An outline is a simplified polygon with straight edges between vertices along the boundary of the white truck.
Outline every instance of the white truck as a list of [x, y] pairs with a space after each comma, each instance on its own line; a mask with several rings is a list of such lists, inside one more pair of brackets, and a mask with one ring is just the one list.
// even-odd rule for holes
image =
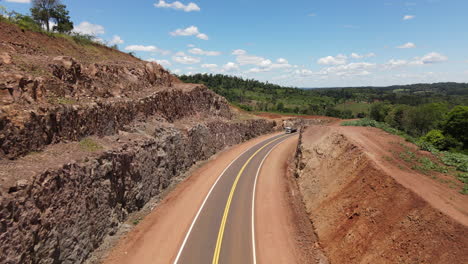
[[297, 129], [292, 127], [285, 127], [285, 133], [288, 134], [289, 134], [297, 132]]

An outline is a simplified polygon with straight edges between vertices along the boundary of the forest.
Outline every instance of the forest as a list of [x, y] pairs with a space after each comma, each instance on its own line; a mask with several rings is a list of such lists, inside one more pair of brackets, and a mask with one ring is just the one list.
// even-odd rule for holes
[[446, 83], [399, 85], [384, 87], [315, 88], [311, 89], [279, 86], [271, 83], [218, 74], [197, 74], [178, 76], [184, 82], [204, 84], [217, 93], [227, 98], [230, 103], [247, 111], [258, 112], [273, 112], [289, 114], [322, 115], [346, 119], [357, 118], [364, 118], [383, 123], [412, 137], [425, 140], [440, 150], [450, 150], [458, 152], [468, 152], [468, 101], [468, 83]]

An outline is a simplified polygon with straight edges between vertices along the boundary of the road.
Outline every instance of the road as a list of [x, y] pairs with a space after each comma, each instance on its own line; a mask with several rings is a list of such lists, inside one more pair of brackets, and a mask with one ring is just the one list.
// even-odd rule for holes
[[240, 155], [220, 176], [208, 194], [185, 237], [174, 263], [178, 264], [191, 263], [243, 263], [247, 264], [256, 262], [254, 230], [254, 213], [255, 199], [254, 195], [256, 186], [258, 172], [264, 160], [273, 148], [292, 135], [278, 135], [261, 142]]
[[[287, 257], [290, 263], [302, 263], [291, 259], [291, 252], [295, 252], [295, 245], [288, 243], [269, 243], [265, 241], [273, 235], [283, 241], [294, 239], [293, 224], [285, 225], [282, 219], [279, 226], [269, 226], [265, 234], [259, 233], [261, 226], [268, 226], [271, 222], [268, 218], [258, 215], [266, 212], [272, 216], [276, 215], [279, 220], [292, 214], [285, 209], [289, 206], [274, 206], [274, 204], [284, 204], [284, 193], [267, 193], [265, 188], [281, 190], [285, 188], [277, 179], [284, 177], [284, 170], [287, 158], [278, 159], [273, 157], [290, 157], [297, 143], [297, 135], [278, 134], [263, 136], [233, 147], [219, 154], [207, 163], [191, 172], [189, 177], [168, 194], [155, 210], [147, 216], [111, 250], [104, 263], [179, 263], [261, 263], [263, 259], [262, 255]], [[257, 192], [259, 196], [253, 197], [257, 175], [259, 180]], [[266, 156], [265, 166], [259, 173], [259, 169]], [[255, 239], [252, 230], [256, 230], [258, 235]], [[253, 213], [254, 209], [257, 216], [254, 221]], [[257, 222], [258, 228], [254, 228], [253, 224]], [[271, 164], [271, 161], [282, 164]], [[255, 247], [253, 241], [258, 242]], [[259, 255], [255, 261], [255, 255]], [[254, 255], [255, 250], [259, 253]]]

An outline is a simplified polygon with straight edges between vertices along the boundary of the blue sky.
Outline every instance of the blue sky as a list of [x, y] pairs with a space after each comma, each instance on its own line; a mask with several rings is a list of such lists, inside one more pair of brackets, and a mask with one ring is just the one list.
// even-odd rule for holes
[[[136, 1], [104, 0], [63, 0], [69, 10], [77, 31], [93, 34], [102, 41], [118, 45], [122, 51], [133, 51], [142, 59], [159, 62], [176, 74], [207, 73], [221, 73], [300, 87], [321, 87], [385, 85], [448, 81], [468, 82], [468, 0], [304, 0], [289, 1], [245, 0], [228, 1], [210, 0], [140, 0]], [[26, 13], [30, 6], [27, 0], [5, 0], [0, 3], [10, 10]]]

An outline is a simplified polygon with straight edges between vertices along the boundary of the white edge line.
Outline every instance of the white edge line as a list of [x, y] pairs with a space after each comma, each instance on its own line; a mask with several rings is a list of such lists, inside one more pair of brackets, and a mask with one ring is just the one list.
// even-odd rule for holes
[[190, 236], [192, 230], [200, 214], [204, 207], [204, 206], [212, 192], [215, 187], [224, 174], [234, 162], [238, 160], [240, 157], [253, 148], [259, 145], [265, 141], [267, 141], [275, 137], [279, 136], [280, 135], [276, 135], [272, 137], [260, 142], [249, 148], [248, 148], [227, 165], [227, 166], [223, 171], [218, 177], [214, 184], [213, 184], [204, 200], [195, 217], [191, 224], [191, 225], [187, 233], [175, 259], [173, 263], [177, 264], [182, 253], [189, 236]]
[[275, 149], [289, 137], [286, 137], [286, 139], [276, 144], [265, 156], [261, 162], [258, 168], [255, 178], [253, 189], [253, 193], [252, 204], [251, 208], [252, 208], [251, 216], [252, 216], [251, 222], [252, 238], [253, 259], [253, 264], [256, 264], [256, 252], [255, 231], [255, 207], [256, 189], [258, 177], [262, 168], [263, 164], [272, 151]]

